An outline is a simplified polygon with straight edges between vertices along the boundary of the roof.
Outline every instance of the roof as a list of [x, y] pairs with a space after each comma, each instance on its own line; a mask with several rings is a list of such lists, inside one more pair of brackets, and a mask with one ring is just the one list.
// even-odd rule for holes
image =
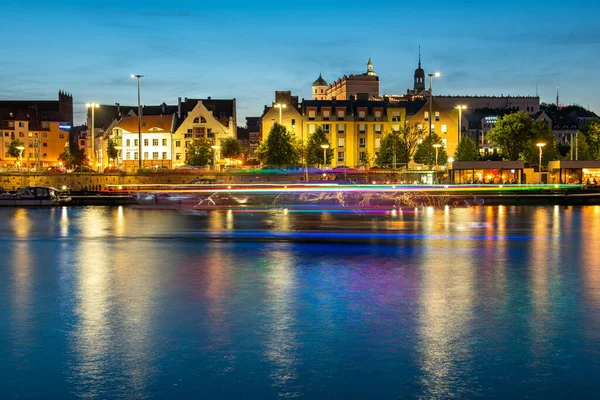
[[[145, 115], [141, 117], [141, 132], [172, 132], [175, 114], [171, 115], [159, 115], [149, 116]], [[138, 116], [124, 116], [115, 127], [117, 127], [130, 132], [138, 132]]]
[[328, 84], [322, 77], [322, 75], [320, 74], [318, 79], [316, 80], [315, 81], [312, 86], [327, 86]]

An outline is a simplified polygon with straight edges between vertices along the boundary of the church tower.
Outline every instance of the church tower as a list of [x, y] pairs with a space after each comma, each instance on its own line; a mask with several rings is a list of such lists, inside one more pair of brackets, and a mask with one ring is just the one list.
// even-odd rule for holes
[[328, 86], [327, 82], [323, 79], [321, 74], [320, 74], [318, 79], [313, 83], [312, 88], [312, 99], [315, 100], [325, 100], [328, 87]]
[[374, 70], [373, 69], [373, 64], [371, 59], [370, 56], [368, 61], [367, 68], [367, 75], [370, 76], [376, 76], [376, 74]]
[[414, 93], [416, 94], [421, 92], [425, 90], [425, 73], [421, 66], [421, 62], [420, 45], [419, 48], [419, 58], [418, 67], [415, 71], [414, 76]]

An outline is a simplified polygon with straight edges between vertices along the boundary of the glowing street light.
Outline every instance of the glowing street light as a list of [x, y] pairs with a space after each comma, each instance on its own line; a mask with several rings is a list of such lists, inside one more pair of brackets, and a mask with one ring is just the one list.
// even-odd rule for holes
[[94, 128], [95, 122], [94, 124], [95, 108], [99, 108], [99, 104], [95, 103], [87, 103], [85, 108], [91, 109], [91, 131], [90, 129], [91, 135], [91, 156], [92, 166], [95, 162], [95, 139]]
[[542, 162], [542, 148], [547, 144], [545, 143], [537, 143], [536, 146], [538, 146], [539, 150], [539, 162], [538, 169], [540, 176], [540, 184], [541, 182], [541, 178], [542, 168], [541, 170]]
[[18, 146], [14, 147], [18, 150], [19, 150], [19, 171], [21, 170], [22, 160], [22, 152], [24, 151], [25, 147], [23, 146]]
[[432, 107], [433, 103], [432, 80], [433, 77], [441, 77], [439, 72], [432, 73], [426, 75], [429, 77], [429, 106], [430, 104], [429, 111], [429, 139], [430, 143], [429, 154], [429, 167], [431, 168], [432, 145], [432, 135], [433, 109]]
[[435, 148], [435, 168], [437, 171], [438, 167], [438, 150], [442, 145], [438, 143], [434, 144], [433, 143], [433, 147]]
[[286, 104], [285, 104], [278, 103], [274, 105], [274, 107], [279, 109], [279, 124], [282, 124], [282, 109], [286, 108]]
[[218, 145], [213, 145], [210, 147], [214, 150], [213, 153], [213, 161], [214, 169], [216, 172], [217, 168], [217, 152], [220, 148], [220, 146]]
[[324, 159], [324, 163], [323, 166], [325, 167], [327, 165], [326, 160], [326, 152], [329, 147], [330, 147], [329, 144], [323, 144], [322, 143], [321, 148], [323, 148]]
[[458, 105], [454, 107], [457, 109], [458, 109], [459, 116], [458, 121], [458, 143], [460, 143], [462, 136], [461, 138], [462, 132], [462, 110], [468, 109], [466, 105]]
[[138, 169], [142, 169], [143, 164], [142, 157], [142, 147], [141, 124], [141, 111], [140, 88], [140, 81], [143, 75], [136, 74], [132, 74], [130, 78], [137, 79], [138, 99], [138, 151], [139, 155], [138, 160]]

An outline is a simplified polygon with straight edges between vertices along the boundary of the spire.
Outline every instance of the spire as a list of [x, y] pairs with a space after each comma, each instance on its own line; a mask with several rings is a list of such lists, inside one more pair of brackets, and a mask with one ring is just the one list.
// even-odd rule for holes
[[418, 68], [421, 68], [421, 47], [419, 44], [419, 57]]
[[557, 108], [560, 107], [559, 98], [559, 87], [557, 87], [557, 91], [556, 104]]
[[376, 76], [376, 74], [374, 70], [373, 69], [373, 64], [370, 56], [367, 65], [367, 75], [372, 76]]

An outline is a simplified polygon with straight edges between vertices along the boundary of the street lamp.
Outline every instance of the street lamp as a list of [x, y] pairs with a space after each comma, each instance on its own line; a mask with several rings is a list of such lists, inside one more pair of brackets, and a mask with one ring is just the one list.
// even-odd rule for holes
[[438, 143], [434, 144], [433, 143], [433, 147], [435, 148], [435, 168], [437, 171], [438, 167], [438, 150], [442, 145]]
[[92, 165], [96, 164], [95, 163], [95, 137], [94, 132], [95, 126], [94, 128], [95, 108], [99, 108], [99, 104], [95, 103], [87, 103], [85, 107], [91, 109], [91, 157]]
[[214, 169], [216, 172], [217, 168], [217, 152], [220, 148], [220, 146], [218, 145], [212, 145], [211, 147], [213, 150], [213, 161]]
[[142, 155], [142, 147], [141, 124], [141, 112], [140, 89], [140, 81], [143, 75], [136, 74], [132, 74], [130, 78], [137, 78], [138, 98], [138, 151], [139, 155], [138, 160], [138, 166], [140, 170], [143, 166]]
[[432, 133], [433, 111], [432, 104], [433, 100], [432, 83], [432, 78], [435, 77], [439, 77], [441, 73], [437, 72], [436, 73], [426, 74], [429, 78], [429, 96], [430, 94], [429, 103], [430, 107], [429, 108], [429, 140], [430, 144], [429, 153], [429, 167], [431, 168], [432, 145]]
[[282, 124], [282, 109], [286, 108], [286, 104], [285, 104], [278, 103], [274, 105], [274, 107], [279, 109], [279, 124]]
[[18, 150], [19, 150], [19, 171], [21, 171], [22, 159], [22, 152], [24, 151], [25, 147], [23, 146], [18, 146], [14, 147]]
[[537, 143], [536, 146], [538, 146], [539, 150], [539, 162], [538, 169], [540, 178], [540, 182], [541, 184], [542, 177], [541, 172], [542, 174], [541, 166], [542, 168], [542, 148], [547, 144], [545, 143]]
[[321, 147], [322, 149], [323, 147], [324, 161], [323, 167], [325, 168], [327, 164], [326, 159], [326, 152], [329, 147], [330, 147], [329, 144], [322, 144]]
[[458, 121], [458, 142], [459, 144], [461, 140], [462, 130], [462, 110], [468, 109], [466, 105], [458, 105], [454, 107], [457, 109], [458, 109], [459, 116]]

